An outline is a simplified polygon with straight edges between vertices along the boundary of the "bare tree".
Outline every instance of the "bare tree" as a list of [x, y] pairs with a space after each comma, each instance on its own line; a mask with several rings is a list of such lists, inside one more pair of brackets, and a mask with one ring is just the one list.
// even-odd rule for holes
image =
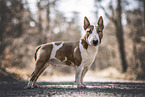
[[39, 31], [41, 34], [43, 29], [42, 28], [42, 17], [41, 19], [42, 11], [41, 4], [41, 0], [38, 0], [37, 2], [38, 14], [38, 25]]
[[143, 0], [143, 4], [144, 10], [144, 34], [145, 32], [145, 0]]
[[[117, 8], [114, 8], [112, 2], [112, 0], [111, 0], [109, 4], [109, 8], [112, 13], [110, 16], [110, 12], [109, 14], [102, 5], [99, 5], [98, 9], [99, 8], [100, 8], [104, 10], [105, 14], [109, 20], [111, 20], [115, 26], [116, 34], [116, 36], [118, 44], [120, 55], [122, 68], [122, 72], [126, 72], [127, 70], [128, 64], [127, 66], [126, 55], [125, 51], [124, 38], [124, 33], [122, 25], [122, 16], [121, 18], [122, 13], [122, 9], [121, 0], [117, 0]], [[99, 0], [95, 0], [97, 1]], [[99, 1], [100, 3], [100, 0]]]
[[131, 67], [133, 68], [130, 67], [132, 71], [130, 72], [134, 72], [136, 73], [135, 76], [136, 74], [136, 79], [145, 79], [145, 70], [144, 72], [145, 68], [145, 55], [144, 57], [145, 53], [145, 47], [142, 45], [145, 45], [144, 36], [145, 36], [144, 27], [144, 16], [143, 12], [145, 12], [141, 9], [145, 9], [144, 5], [143, 7], [142, 5], [143, 5], [145, 1], [143, 0], [144, 1], [140, 0], [137, 0], [136, 3], [137, 3], [141, 6], [138, 6], [138, 8], [131, 11], [127, 11], [126, 14], [127, 12], [126, 16], [127, 14], [127, 22], [129, 26], [129, 29], [131, 29], [130, 34], [131, 32], [130, 38], [131, 38], [133, 42], [133, 46], [134, 62], [134, 66]]
[[[23, 4], [21, 0], [0, 0], [0, 61], [4, 56], [4, 51], [5, 47], [11, 43], [13, 38], [21, 36], [23, 34], [24, 30], [23, 27], [24, 29], [24, 20], [22, 16], [24, 16], [21, 14], [24, 14], [24, 9]], [[1, 60], [0, 62], [1, 64]]]
[[123, 72], [126, 72], [127, 70], [127, 65], [128, 67], [126, 59], [125, 47], [124, 42], [124, 36], [123, 38], [124, 34], [124, 33], [122, 25], [122, 17], [121, 19], [122, 11], [121, 0], [117, 0], [117, 5], [116, 12], [117, 16], [116, 14], [116, 21], [115, 19], [114, 23], [116, 27], [116, 35], [118, 43], [120, 54], [122, 64], [123, 68]]

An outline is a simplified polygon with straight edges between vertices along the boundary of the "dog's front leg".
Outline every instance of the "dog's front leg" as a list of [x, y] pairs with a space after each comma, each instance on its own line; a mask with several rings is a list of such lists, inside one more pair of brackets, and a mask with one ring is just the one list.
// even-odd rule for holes
[[77, 83], [78, 76], [77, 67], [79, 66], [76, 66], [75, 78], [75, 83]]
[[87, 86], [83, 85], [81, 81], [83, 80], [81, 80], [82, 72], [84, 68], [81, 64], [80, 66], [77, 66], [76, 69], [76, 75], [75, 80], [77, 84], [78, 89], [79, 88], [83, 88]]
[[89, 68], [87, 67], [85, 67], [82, 72], [81, 79], [81, 83], [85, 86], [86, 86], [83, 81], [84, 77], [86, 74]]

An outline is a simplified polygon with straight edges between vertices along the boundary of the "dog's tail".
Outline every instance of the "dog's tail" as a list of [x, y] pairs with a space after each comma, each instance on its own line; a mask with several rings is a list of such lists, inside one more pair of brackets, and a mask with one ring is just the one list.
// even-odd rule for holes
[[41, 47], [41, 45], [37, 47], [35, 52], [35, 56], [34, 57], [36, 62], [37, 57], [37, 53], [38, 51]]

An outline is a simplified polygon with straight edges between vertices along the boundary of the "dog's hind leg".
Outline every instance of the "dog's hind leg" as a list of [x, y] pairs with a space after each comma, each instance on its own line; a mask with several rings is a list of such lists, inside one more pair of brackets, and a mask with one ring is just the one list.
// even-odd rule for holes
[[45, 65], [48, 60], [49, 60], [53, 46], [52, 44], [45, 44], [40, 46], [39, 46], [37, 50], [36, 49], [35, 58], [36, 62], [35, 67], [35, 69], [31, 76], [30, 81], [29, 81], [27, 86], [25, 87], [28, 88], [34, 88], [36, 82], [41, 73], [44, 71], [47, 66], [48, 65]]
[[29, 80], [28, 84], [26, 88], [34, 88], [35, 86], [35, 84], [37, 80], [40, 75], [45, 69], [47, 66], [45, 66], [46, 62], [47, 61], [41, 60], [40, 59], [36, 61], [36, 66], [34, 71], [31, 76], [30, 81]]
[[36, 77], [34, 81], [33, 80], [34, 87], [38, 87], [38, 85], [36, 85], [36, 82], [38, 78], [42, 73], [50, 64], [45, 64], [45, 65], [39, 72]]

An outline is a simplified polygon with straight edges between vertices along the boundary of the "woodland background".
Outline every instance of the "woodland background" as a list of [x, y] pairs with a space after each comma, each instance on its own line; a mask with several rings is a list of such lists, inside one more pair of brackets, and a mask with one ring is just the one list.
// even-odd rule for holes
[[[32, 10], [31, 0], [0, 0], [0, 80], [11, 79], [22, 79], [27, 80], [34, 69], [35, 64], [34, 57], [35, 48], [39, 45], [47, 42], [56, 41], [68, 41], [79, 40], [84, 33], [83, 28], [83, 18], [85, 17], [80, 17], [80, 13], [76, 10], [76, 11], [69, 12], [70, 16], [66, 13], [59, 9], [59, 4], [63, 1], [61, 0], [35, 0], [35, 10]], [[93, 2], [95, 9], [89, 17], [88, 17], [91, 23], [91, 18], [97, 25], [97, 21], [100, 15], [100, 11], [104, 13], [103, 16], [105, 24], [104, 35], [103, 39], [98, 52], [96, 59], [91, 68], [92, 73], [101, 72], [106, 72], [109, 77], [125, 79], [138, 80], [145, 80], [145, 18], [145, 0], [108, 0], [107, 2], [104, 0], [94, 0]], [[42, 74], [48, 76], [52, 76], [55, 74], [67, 75], [68, 74], [74, 73], [74, 68], [69, 67], [65, 66], [55, 67], [51, 66]], [[131, 2], [135, 2], [133, 6]], [[77, 21], [82, 21], [82, 25], [80, 22]], [[115, 74], [119, 72], [119, 75]], [[83, 0], [87, 3], [88, 1]], [[90, 7], [89, 5], [85, 7]], [[131, 6], [131, 8], [127, 7]], [[88, 14], [85, 15], [88, 16]]]

